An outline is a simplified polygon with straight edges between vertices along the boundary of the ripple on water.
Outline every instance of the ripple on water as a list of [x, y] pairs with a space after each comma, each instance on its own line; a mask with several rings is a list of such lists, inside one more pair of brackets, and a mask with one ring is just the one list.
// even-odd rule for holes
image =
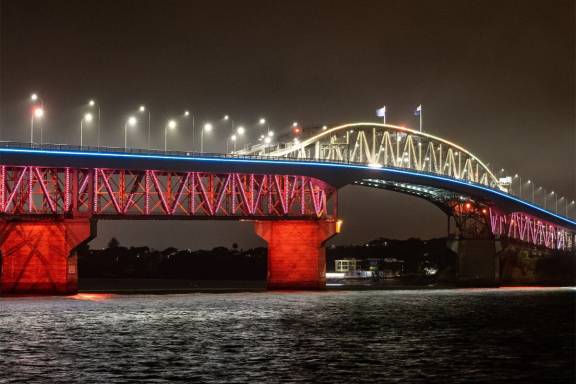
[[380, 382], [425, 383], [505, 382], [532, 383], [546, 382], [573, 383], [575, 378], [574, 313], [575, 289], [503, 289], [319, 292], [153, 295], [81, 294], [67, 298], [0, 298], [0, 383], [20, 382], [35, 383], [58, 382], [101, 383], [195, 381], [210, 383], [282, 382], [305, 383], [371, 383]]

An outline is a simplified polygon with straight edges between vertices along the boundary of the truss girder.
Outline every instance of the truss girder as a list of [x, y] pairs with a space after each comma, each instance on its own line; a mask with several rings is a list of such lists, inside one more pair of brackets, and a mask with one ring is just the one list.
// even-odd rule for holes
[[567, 250], [572, 250], [576, 248], [576, 234], [563, 228], [538, 219], [524, 213], [516, 212], [508, 214], [504, 214], [494, 209], [490, 209], [490, 226], [493, 234], [496, 235], [517, 240], [552, 249]]
[[142, 171], [97, 168], [87, 169], [56, 168], [29, 166], [4, 166], [0, 167], [0, 215], [9, 217], [29, 215], [84, 215], [114, 218], [147, 216], [188, 217], [274, 218], [279, 217], [322, 218], [336, 215], [336, 190], [321, 180], [304, 176], [231, 173], [179, 172], [150, 170]]

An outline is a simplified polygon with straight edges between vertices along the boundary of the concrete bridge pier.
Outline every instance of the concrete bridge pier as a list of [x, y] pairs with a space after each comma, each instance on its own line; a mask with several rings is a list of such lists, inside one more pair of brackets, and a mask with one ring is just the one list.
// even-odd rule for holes
[[461, 238], [449, 240], [449, 248], [457, 254], [458, 265], [456, 277], [456, 281], [458, 285], [479, 287], [483, 286], [488, 287], [495, 287], [500, 285], [500, 258], [499, 256], [501, 249], [500, 241], [496, 239], [478, 238], [479, 239]]
[[338, 223], [333, 220], [284, 220], [282, 221], [256, 221], [255, 226], [256, 234], [268, 242], [268, 263], [267, 286], [268, 290], [320, 290], [325, 288], [326, 284], [325, 274], [326, 270], [325, 242], [339, 232]]
[[17, 220], [0, 222], [0, 249], [1, 255], [0, 294], [5, 295], [33, 294], [38, 295], [68, 295], [77, 293], [77, 287], [78, 277], [76, 248], [83, 243], [88, 241], [95, 236], [95, 222], [88, 218], [83, 219], [43, 220]]

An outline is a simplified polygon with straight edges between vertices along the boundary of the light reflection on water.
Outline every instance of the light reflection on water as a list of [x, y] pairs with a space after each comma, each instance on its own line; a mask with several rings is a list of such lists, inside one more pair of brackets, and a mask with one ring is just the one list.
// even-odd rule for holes
[[414, 383], [505, 382], [509, 383], [574, 382], [574, 304], [576, 292], [573, 288], [545, 288], [520, 287], [503, 289], [292, 292], [216, 294], [137, 295], [82, 294], [65, 298], [0, 298], [0, 383], [23, 382], [32, 383], [63, 382], [96, 383], [194, 381], [213, 383], [269, 383], [284, 382], [313, 383], [391, 382]]

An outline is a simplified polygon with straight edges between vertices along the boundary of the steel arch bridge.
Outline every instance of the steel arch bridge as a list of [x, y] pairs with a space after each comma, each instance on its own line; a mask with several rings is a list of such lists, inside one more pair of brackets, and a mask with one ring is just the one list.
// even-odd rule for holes
[[558, 214], [512, 195], [479, 158], [464, 148], [441, 138], [402, 127], [372, 123], [355, 123], [326, 129], [297, 143], [289, 142], [271, 146], [260, 146], [230, 154], [202, 154], [186, 152], [138, 150], [10, 143], [0, 143], [0, 249], [2, 256], [1, 293], [70, 293], [76, 291], [77, 270], [74, 250], [95, 236], [95, 221], [106, 219], [171, 219], [254, 220], [257, 234], [268, 242], [268, 288], [317, 289], [325, 287], [324, 242], [338, 232], [337, 189], [351, 184], [400, 192], [430, 201], [452, 218], [457, 228], [458, 273], [461, 279], [480, 279], [492, 285], [499, 282], [497, 244], [515, 242], [544, 250], [576, 251], [576, 220]]
[[323, 161], [336, 161], [365, 164], [375, 167], [391, 167], [435, 174], [480, 184], [506, 191], [492, 171], [479, 158], [463, 147], [442, 138], [396, 125], [373, 123], [352, 123], [325, 129], [315, 135], [298, 142], [289, 142], [273, 147], [262, 145], [236, 152], [240, 154], [253, 154], [300, 159], [311, 159]]

